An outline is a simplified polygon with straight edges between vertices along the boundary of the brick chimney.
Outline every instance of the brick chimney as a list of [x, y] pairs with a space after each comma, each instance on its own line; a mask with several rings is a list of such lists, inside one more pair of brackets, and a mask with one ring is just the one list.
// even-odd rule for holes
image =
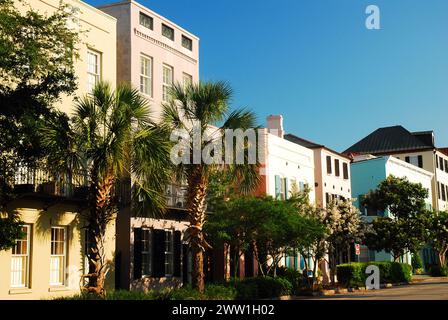
[[281, 138], [284, 138], [283, 119], [282, 115], [271, 115], [267, 117], [267, 127], [270, 133], [277, 136]]

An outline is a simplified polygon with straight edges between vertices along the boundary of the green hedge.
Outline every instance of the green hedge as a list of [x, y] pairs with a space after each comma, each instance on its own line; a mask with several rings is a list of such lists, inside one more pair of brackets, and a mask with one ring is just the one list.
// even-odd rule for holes
[[431, 276], [434, 277], [444, 277], [448, 276], [448, 266], [432, 265], [429, 271]]
[[338, 281], [344, 285], [344, 286], [351, 287], [365, 286], [365, 282], [368, 275], [365, 272], [367, 266], [372, 265], [378, 266], [380, 273], [380, 283], [391, 283], [410, 282], [412, 279], [412, 266], [407, 264], [395, 262], [371, 262], [367, 263], [358, 263], [342, 264], [337, 266], [337, 273]]
[[278, 297], [284, 295], [290, 295], [292, 292], [292, 284], [287, 280], [283, 278], [278, 277], [274, 278], [270, 277], [258, 277], [256, 278], [247, 278], [243, 280], [236, 283], [236, 289], [237, 293], [236, 298], [240, 300], [262, 299], [267, 298], [271, 298]]

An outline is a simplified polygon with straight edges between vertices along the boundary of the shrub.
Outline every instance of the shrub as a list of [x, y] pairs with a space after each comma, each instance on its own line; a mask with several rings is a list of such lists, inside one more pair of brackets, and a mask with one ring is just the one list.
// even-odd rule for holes
[[277, 272], [277, 276], [284, 279], [288, 280], [291, 283], [292, 287], [292, 291], [291, 293], [295, 295], [299, 294], [301, 290], [304, 286], [304, 279], [303, 274], [299, 271], [284, 267], [285, 268], [279, 268]]
[[344, 264], [338, 265], [336, 270], [338, 282], [347, 287], [351, 287], [362, 286], [365, 284], [366, 275], [365, 274], [365, 264], [361, 263], [350, 263], [348, 264]]
[[412, 259], [411, 261], [413, 272], [417, 274], [417, 270], [419, 270], [423, 269], [423, 262], [419, 254], [417, 253], [413, 253], [412, 255]]
[[390, 281], [393, 283], [407, 282], [411, 282], [412, 278], [412, 266], [408, 264], [404, 263], [392, 262], [391, 265]]
[[236, 298], [236, 294], [237, 294], [236, 290], [233, 286], [213, 285], [211, 284], [206, 286], [205, 293], [207, 300], [233, 300]]
[[433, 277], [437, 277], [444, 276], [442, 277], [448, 276], [448, 266], [433, 265], [430, 269], [430, 275]]
[[236, 297], [241, 300], [254, 299], [258, 299], [278, 297], [284, 295], [290, 295], [292, 291], [292, 284], [288, 280], [279, 277], [275, 278], [269, 277], [259, 277], [255, 278], [247, 278], [237, 283], [236, 288], [237, 293]]
[[364, 286], [367, 275], [365, 273], [367, 266], [374, 265], [378, 267], [380, 272], [380, 283], [391, 283], [410, 282], [412, 279], [412, 269], [411, 265], [395, 262], [371, 262], [367, 263], [354, 263], [338, 265], [337, 268], [337, 273], [338, 281], [343, 285], [349, 287]]
[[[199, 292], [188, 285], [178, 289], [172, 289], [168, 288], [157, 290], [151, 290], [147, 293], [143, 292], [119, 290], [115, 291], [108, 291], [105, 300], [234, 300], [236, 296], [236, 289], [230, 286], [216, 285], [207, 285], [204, 294], [200, 294]], [[73, 296], [67, 297], [57, 298], [57, 300], [102, 300], [98, 296], [90, 294], [78, 294]]]

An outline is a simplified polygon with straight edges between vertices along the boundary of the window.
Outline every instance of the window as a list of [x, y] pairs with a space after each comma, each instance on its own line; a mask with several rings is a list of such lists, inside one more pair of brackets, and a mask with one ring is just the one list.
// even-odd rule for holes
[[423, 168], [423, 158], [420, 154], [419, 156], [409, 156], [405, 157], [405, 160], [406, 162], [421, 168]]
[[101, 63], [100, 54], [92, 51], [88, 51], [87, 54], [87, 87], [88, 93], [92, 93], [95, 86], [99, 81], [100, 79], [101, 67]]
[[62, 227], [51, 227], [51, 245], [50, 268], [50, 285], [64, 285], [65, 281], [66, 254], [66, 228]]
[[182, 46], [187, 49], [191, 51], [192, 51], [193, 44], [191, 39], [183, 35], [182, 36]]
[[152, 263], [151, 258], [151, 249], [152, 243], [151, 239], [152, 235], [150, 229], [142, 229], [141, 241], [142, 271], [142, 276], [150, 276], [152, 272], [151, 263]]
[[165, 230], [165, 276], [168, 277], [173, 276], [174, 272], [174, 268], [173, 249], [173, 242], [174, 244], [173, 237], [173, 232], [170, 230]]
[[446, 201], [447, 200], [446, 189], [444, 184], [441, 184], [441, 185], [442, 201]]
[[162, 94], [163, 94], [162, 98], [165, 102], [169, 100], [169, 90], [172, 85], [173, 81], [173, 69], [172, 67], [167, 65], [163, 65], [163, 90]]
[[339, 177], [340, 175], [340, 164], [339, 159], [335, 159], [334, 163], [335, 167], [335, 176]]
[[327, 166], [327, 174], [332, 174], [332, 165], [331, 156], [327, 156], [326, 158]]
[[186, 73], [183, 73], [183, 86], [186, 87], [192, 85], [193, 82], [192, 77], [192, 76]]
[[328, 193], [326, 193], [326, 204], [328, 205], [331, 201], [331, 195]]
[[168, 38], [173, 41], [174, 41], [174, 29], [164, 24], [162, 24], [162, 35]]
[[439, 169], [442, 171], [444, 171], [444, 159], [440, 157], [439, 158]]
[[152, 96], [152, 58], [144, 56], [140, 56], [140, 91], [145, 94], [149, 96]]
[[18, 288], [25, 288], [29, 287], [29, 268], [30, 264], [31, 232], [31, 225], [23, 225], [22, 228], [23, 236], [19, 239], [16, 240], [16, 245], [12, 248], [11, 269], [11, 287]]
[[151, 30], [153, 30], [153, 18], [141, 12], [140, 11], [139, 17], [139, 21], [140, 25], [141, 25]]
[[347, 180], [349, 179], [349, 175], [348, 164], [344, 162], [343, 165], [343, 177], [346, 181]]
[[445, 160], [444, 162], [445, 168], [445, 172], [447, 172], [448, 174], [448, 160]]

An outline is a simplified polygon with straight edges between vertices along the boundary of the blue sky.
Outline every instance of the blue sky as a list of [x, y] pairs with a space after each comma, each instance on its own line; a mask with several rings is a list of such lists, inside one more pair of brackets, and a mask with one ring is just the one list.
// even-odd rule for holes
[[[208, 0], [140, 0], [139, 2], [180, 25], [200, 37], [200, 74], [202, 80], [227, 80], [235, 90], [233, 107], [247, 107], [257, 113], [260, 124], [265, 124], [265, 118], [270, 114], [283, 114], [286, 131], [342, 151], [378, 127], [400, 124], [412, 131], [435, 130], [437, 146], [448, 146], [448, 1], [444, 0]], [[366, 30], [365, 25], [365, 9], [370, 4], [376, 4], [381, 9], [381, 30]], [[93, 5], [111, 2], [102, 0], [86, 0]]]

